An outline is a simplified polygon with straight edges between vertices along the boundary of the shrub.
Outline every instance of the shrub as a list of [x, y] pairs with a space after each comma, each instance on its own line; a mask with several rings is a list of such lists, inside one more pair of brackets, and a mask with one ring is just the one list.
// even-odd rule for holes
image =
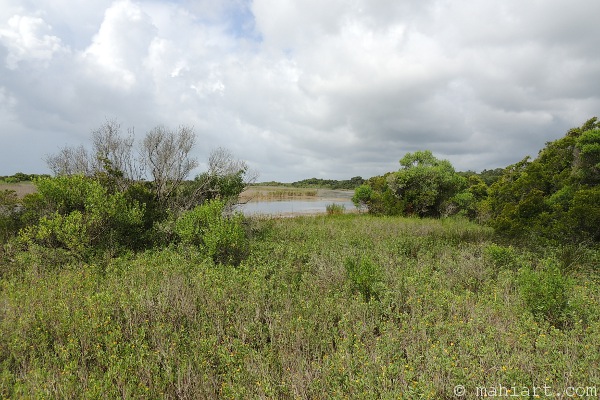
[[556, 247], [553, 253], [554, 257], [555, 257], [562, 272], [566, 273], [570, 273], [578, 269], [586, 269], [587, 267], [595, 265], [592, 260], [593, 251], [590, 250], [585, 243], [576, 244], [569, 243]]
[[127, 200], [123, 192], [110, 193], [98, 182], [82, 176], [72, 176], [68, 177], [48, 178], [37, 181], [38, 192], [27, 196], [24, 200], [25, 210], [24, 219], [29, 225], [20, 232], [20, 240], [27, 245], [36, 244], [52, 248], [63, 248], [83, 256], [91, 250], [102, 249], [117, 249], [121, 247], [136, 247], [143, 233], [143, 218], [146, 208], [138, 202]]
[[199, 246], [215, 263], [238, 265], [248, 252], [248, 242], [245, 230], [243, 226], [243, 215], [237, 214], [226, 216], [223, 212], [226, 203], [220, 200], [212, 200], [183, 213], [177, 220], [175, 226], [175, 232], [183, 244]]
[[326, 211], [328, 215], [334, 215], [343, 214], [345, 211], [345, 205], [333, 203], [326, 206]]
[[528, 267], [523, 268], [520, 272], [519, 283], [521, 295], [527, 307], [536, 318], [544, 320], [558, 328], [562, 328], [568, 325], [569, 321], [569, 300], [573, 285], [572, 281], [560, 271], [557, 265], [549, 260], [541, 270], [532, 270]]
[[490, 261], [498, 268], [506, 268], [515, 270], [518, 269], [519, 265], [518, 257], [513, 247], [511, 246], [507, 247], [495, 244], [490, 244], [485, 248], [484, 253], [486, 259]]
[[351, 285], [351, 290], [356, 293], [357, 292], [361, 294], [366, 302], [370, 302], [371, 298], [380, 299], [380, 293], [382, 282], [382, 273], [379, 267], [366, 257], [363, 257], [359, 260], [351, 258], [346, 259], [345, 266], [347, 277]]

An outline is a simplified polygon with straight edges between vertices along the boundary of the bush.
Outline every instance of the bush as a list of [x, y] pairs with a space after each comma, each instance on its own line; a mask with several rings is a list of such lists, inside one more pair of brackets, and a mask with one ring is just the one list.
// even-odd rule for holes
[[548, 261], [541, 270], [536, 271], [526, 267], [521, 270], [519, 278], [519, 283], [521, 295], [527, 307], [536, 318], [546, 321], [553, 326], [559, 328], [563, 328], [567, 326], [569, 322], [569, 304], [570, 294], [573, 287], [573, 283], [569, 277], [565, 276], [554, 262]]
[[344, 214], [345, 210], [345, 205], [333, 203], [326, 206], [326, 211], [328, 215], [333, 215]]
[[95, 180], [81, 176], [62, 177], [42, 179], [36, 182], [38, 192], [27, 196], [24, 200], [25, 211], [24, 219], [29, 226], [23, 229], [19, 235], [22, 243], [27, 245], [36, 244], [52, 248], [61, 248], [69, 250], [85, 258], [95, 250], [111, 249], [111, 251], [123, 247], [130, 248], [140, 246], [139, 240], [143, 235], [143, 219], [146, 207], [135, 201], [129, 201], [121, 191], [111, 194]]
[[382, 282], [382, 273], [379, 267], [366, 257], [363, 257], [359, 260], [348, 258], [345, 262], [345, 266], [347, 277], [351, 285], [351, 290], [356, 293], [357, 292], [361, 294], [366, 302], [370, 302], [371, 298], [380, 299], [380, 293]]
[[226, 202], [219, 200], [212, 200], [208, 202], [182, 214], [177, 220], [175, 226], [175, 232], [180, 239], [182, 243], [200, 247], [206, 255], [213, 259], [214, 263], [238, 265], [245, 257], [248, 251], [248, 242], [243, 224], [243, 217], [240, 213], [225, 217], [223, 212]]
[[517, 254], [512, 246], [506, 247], [500, 245], [494, 244], [490, 244], [485, 248], [484, 253], [486, 259], [491, 261], [491, 263], [495, 265], [498, 269], [506, 268], [514, 270], [518, 269], [519, 265], [520, 265]]

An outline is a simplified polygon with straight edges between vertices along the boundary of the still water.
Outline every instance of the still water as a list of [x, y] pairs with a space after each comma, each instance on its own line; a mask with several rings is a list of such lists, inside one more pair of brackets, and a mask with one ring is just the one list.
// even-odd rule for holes
[[351, 200], [288, 200], [286, 201], [268, 201], [250, 202], [239, 206], [240, 211], [245, 215], [256, 215], [260, 214], [267, 215], [278, 215], [283, 214], [287, 215], [308, 214], [325, 213], [327, 205], [334, 204], [343, 205], [346, 211], [352, 211], [356, 210]]

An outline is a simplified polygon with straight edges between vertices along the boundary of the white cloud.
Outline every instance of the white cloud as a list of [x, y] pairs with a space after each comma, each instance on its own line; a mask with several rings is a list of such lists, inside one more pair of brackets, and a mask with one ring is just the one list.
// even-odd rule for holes
[[41, 18], [29, 16], [15, 15], [9, 18], [4, 28], [0, 28], [0, 42], [7, 48], [8, 52], [5, 61], [8, 68], [12, 70], [16, 69], [21, 61], [41, 61], [45, 66], [50, 61], [55, 53], [66, 49], [62, 46], [61, 41], [58, 37], [49, 34], [53, 28]]
[[158, 32], [150, 18], [138, 5], [126, 0], [120, 0], [107, 9], [102, 23], [98, 32], [94, 37], [92, 43], [83, 53], [84, 59], [89, 62], [93, 69], [92, 73], [99, 73], [116, 87], [121, 87], [129, 89], [136, 84], [139, 75], [144, 75], [143, 60], [147, 57], [151, 43]]
[[[447, 1], [337, 0], [225, 1], [93, 0], [82, 4], [56, 0], [40, 0], [34, 5], [16, 0], [4, 0], [9, 4], [0, 11], [0, 79], [5, 110], [10, 110], [12, 131], [20, 134], [11, 151], [16, 152], [25, 141], [35, 141], [48, 151], [65, 143], [78, 144], [106, 118], [116, 117], [126, 126], [135, 126], [139, 135], [159, 123], [171, 126], [194, 125], [199, 136], [197, 154], [201, 160], [215, 146], [227, 146], [260, 170], [264, 179], [296, 180], [315, 175], [338, 178], [360, 175], [367, 177], [397, 168], [397, 161], [408, 151], [428, 149], [451, 160], [458, 169], [494, 168], [517, 161], [600, 111], [600, 55], [597, 51], [600, 26], [593, 20], [600, 11], [600, 3], [594, 0], [552, 0], [537, 2], [474, 0]], [[32, 161], [22, 167], [2, 164], [0, 174], [19, 169], [43, 170], [40, 154], [28, 152]]]

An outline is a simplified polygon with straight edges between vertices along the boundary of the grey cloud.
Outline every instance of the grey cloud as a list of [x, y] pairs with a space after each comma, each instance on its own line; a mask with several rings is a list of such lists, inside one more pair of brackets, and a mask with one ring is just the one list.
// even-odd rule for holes
[[[548, 141], [562, 136], [570, 128], [597, 114], [600, 104], [600, 56], [597, 51], [600, 26], [594, 22], [600, 7], [595, 0], [550, 0], [543, 3], [509, 1], [424, 1], [358, 0], [352, 1], [283, 0], [275, 3], [263, 0], [191, 1], [90, 1], [85, 10], [63, 0], [32, 5], [11, 0], [0, 13], [0, 29], [9, 30], [8, 20], [18, 14], [44, 22], [39, 49], [17, 61], [8, 59], [16, 43], [0, 41], [0, 115], [2, 138], [9, 137], [10, 147], [1, 150], [0, 174], [43, 170], [42, 154], [65, 144], [77, 145], [87, 140], [90, 131], [108, 118], [118, 118], [125, 127], [134, 126], [139, 135], [156, 124], [194, 126], [198, 136], [197, 156], [202, 160], [213, 147], [226, 146], [261, 172], [261, 179], [290, 181], [313, 176], [344, 178], [357, 175], [367, 177], [398, 168], [398, 161], [406, 152], [429, 148], [437, 155], [450, 159], [458, 169], [479, 169], [504, 166], [536, 153]], [[28, 142], [36, 144], [24, 153]], [[7, 61], [17, 65], [10, 71]]]

